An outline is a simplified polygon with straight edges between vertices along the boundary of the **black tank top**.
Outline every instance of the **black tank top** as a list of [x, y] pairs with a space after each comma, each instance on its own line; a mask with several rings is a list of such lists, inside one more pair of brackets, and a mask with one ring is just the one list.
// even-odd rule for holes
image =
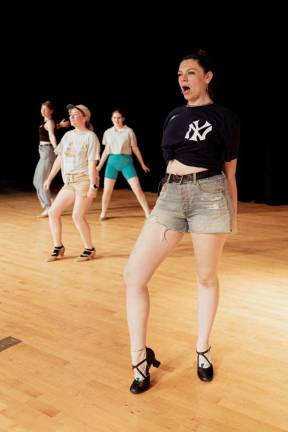
[[40, 125], [39, 130], [39, 141], [43, 141], [50, 142], [49, 134], [47, 130], [46, 130], [44, 126], [46, 122], [44, 124]]

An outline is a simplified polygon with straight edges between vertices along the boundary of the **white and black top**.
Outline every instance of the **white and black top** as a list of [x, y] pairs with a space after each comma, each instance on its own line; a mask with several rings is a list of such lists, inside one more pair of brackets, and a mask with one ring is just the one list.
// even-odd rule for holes
[[239, 146], [240, 138], [240, 121], [236, 114], [227, 108], [213, 103], [213, 104], [198, 106], [184, 106], [176, 108], [168, 115], [164, 124], [164, 128], [162, 142], [163, 155], [167, 163], [171, 160], [175, 159], [186, 165], [200, 167], [215, 170], [220, 172], [223, 167], [224, 161], [230, 161], [236, 158]]

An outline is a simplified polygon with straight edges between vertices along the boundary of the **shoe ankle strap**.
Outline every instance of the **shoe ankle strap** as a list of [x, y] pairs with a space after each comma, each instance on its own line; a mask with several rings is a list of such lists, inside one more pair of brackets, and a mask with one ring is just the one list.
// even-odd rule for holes
[[139, 352], [147, 350], [146, 349], [146, 347], [136, 350], [131, 350], [131, 352]]
[[81, 257], [89, 257], [95, 250], [95, 248], [89, 249], [87, 248], [86, 247], [80, 256]]
[[196, 353], [199, 355], [203, 355], [207, 353], [211, 350], [211, 345], [206, 351], [200, 352], [199, 353], [196, 349]]
[[212, 366], [212, 364], [210, 360], [209, 360], [205, 354], [206, 354], [210, 351], [211, 347], [211, 345], [206, 351], [200, 352], [199, 353], [196, 349], [197, 357], [197, 362], [199, 366], [199, 359], [200, 355], [204, 357], [205, 359], [209, 364], [209, 366]]
[[136, 365], [132, 365], [132, 369], [136, 369], [142, 376], [144, 379], [148, 376], [147, 375], [143, 375], [145, 374], [139, 369], [139, 366], [145, 362], [147, 362], [147, 359], [146, 358], [140, 362]]

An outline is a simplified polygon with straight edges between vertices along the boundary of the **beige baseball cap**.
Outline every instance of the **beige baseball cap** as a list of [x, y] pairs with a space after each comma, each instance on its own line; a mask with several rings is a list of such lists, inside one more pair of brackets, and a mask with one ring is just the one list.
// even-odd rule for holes
[[69, 111], [74, 108], [80, 111], [87, 119], [87, 121], [90, 121], [91, 117], [91, 113], [90, 111], [85, 105], [81, 104], [74, 105], [72, 104], [68, 104], [66, 107], [68, 111]]

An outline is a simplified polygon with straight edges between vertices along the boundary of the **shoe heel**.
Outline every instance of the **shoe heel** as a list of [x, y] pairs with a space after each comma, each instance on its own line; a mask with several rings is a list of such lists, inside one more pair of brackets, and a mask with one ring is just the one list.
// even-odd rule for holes
[[59, 256], [63, 257], [65, 252], [65, 247], [63, 247], [60, 251]]
[[155, 354], [155, 353], [152, 349], [147, 347], [146, 350], [147, 356], [146, 354], [147, 360], [147, 362], [149, 366], [152, 365], [157, 368], [160, 366], [160, 361], [157, 360]]
[[153, 366], [157, 368], [159, 368], [160, 364], [161, 364], [160, 361], [159, 361], [155, 358], [152, 363]]

